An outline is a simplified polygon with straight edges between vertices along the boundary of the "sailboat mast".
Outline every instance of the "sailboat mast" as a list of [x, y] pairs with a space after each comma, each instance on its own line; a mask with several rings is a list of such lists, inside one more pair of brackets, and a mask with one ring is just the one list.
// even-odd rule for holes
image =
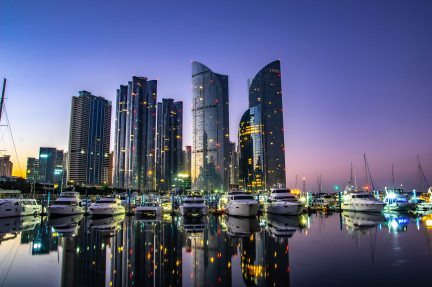
[[418, 164], [419, 174], [420, 180], [420, 184], [421, 186], [421, 181], [422, 177], [424, 179], [426, 184], [426, 188], [429, 189], [429, 187], [430, 187], [425, 175], [423, 171], [422, 167], [420, 163], [419, 155], [417, 155]]
[[394, 171], [394, 167], [392, 163], [392, 180], [393, 188], [395, 188], [395, 182]]
[[366, 156], [364, 153], [364, 164], [365, 172], [366, 182], [366, 186], [369, 186], [368, 177], [367, 162]]
[[0, 103], [0, 123], [1, 121], [1, 117], [3, 108], [4, 100], [5, 91], [6, 83], [6, 78], [4, 78], [2, 93], [2, 95]]

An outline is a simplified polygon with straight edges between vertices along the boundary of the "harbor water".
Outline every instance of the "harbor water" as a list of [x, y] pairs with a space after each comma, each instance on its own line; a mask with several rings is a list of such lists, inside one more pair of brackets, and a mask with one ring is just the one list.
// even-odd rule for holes
[[82, 215], [56, 218], [36, 217], [23, 217], [0, 219], [0, 286], [259, 286], [425, 286], [429, 285], [432, 266], [432, 216], [413, 217], [407, 214], [391, 213], [375, 214], [344, 212], [327, 215], [322, 213], [292, 217], [271, 215], [249, 218], [242, 218], [226, 216], [187, 217], [164, 215], [157, 219], [119, 216], [93, 219]]

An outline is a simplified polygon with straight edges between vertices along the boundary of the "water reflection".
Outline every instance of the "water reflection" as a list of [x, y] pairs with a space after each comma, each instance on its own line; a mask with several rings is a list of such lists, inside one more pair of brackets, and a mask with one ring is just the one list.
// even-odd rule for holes
[[[339, 264], [360, 261], [365, 266], [379, 261], [381, 265], [396, 268], [403, 266], [406, 258], [413, 256], [427, 267], [432, 267], [432, 252], [423, 252], [432, 250], [432, 229], [425, 228], [432, 219], [428, 217], [412, 218], [407, 214], [395, 213], [375, 214], [345, 212], [341, 214], [301, 216], [291, 217], [268, 214], [260, 217], [244, 218], [229, 216], [174, 217], [169, 216], [147, 217], [130, 217], [120, 216], [92, 219], [81, 215], [47, 219], [36, 217], [0, 219], [0, 258], [8, 258], [13, 270], [25, 270], [25, 261], [37, 262], [50, 268], [46, 270], [58, 270], [59, 282], [51, 285], [45, 281], [49, 276], [39, 278], [38, 282], [47, 286], [144, 286], [276, 286], [303, 285], [295, 277], [310, 283], [306, 277], [300, 274], [322, 257], [332, 259], [333, 264], [314, 266], [314, 272], [321, 272], [323, 282], [329, 282], [335, 277], [325, 277]], [[23, 254], [21, 264], [15, 267], [7, 249], [15, 243], [30, 246], [30, 254]], [[294, 277], [290, 277], [290, 262], [295, 266]], [[9, 275], [8, 282], [16, 282], [20, 277]], [[353, 268], [349, 276], [360, 276]], [[327, 254], [328, 248], [334, 245], [338, 247]], [[417, 244], [408, 244], [410, 237]], [[356, 244], [344, 244], [348, 239]], [[0, 283], [5, 275], [0, 272]], [[340, 231], [339, 224], [346, 226]], [[343, 256], [349, 256], [350, 262]], [[403, 251], [408, 248], [411, 252]]]

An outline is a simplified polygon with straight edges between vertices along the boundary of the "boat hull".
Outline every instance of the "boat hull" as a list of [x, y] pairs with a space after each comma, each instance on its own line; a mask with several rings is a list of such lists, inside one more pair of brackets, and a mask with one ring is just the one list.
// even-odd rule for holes
[[50, 216], [58, 216], [69, 215], [82, 214], [85, 212], [83, 208], [78, 206], [71, 206], [73, 205], [67, 206], [64, 205], [60, 206], [53, 205], [49, 207], [48, 206], [47, 210]]
[[378, 203], [342, 203], [341, 205], [341, 209], [344, 210], [350, 211], [365, 212], [381, 212], [384, 208], [384, 204]]
[[195, 214], [203, 215], [207, 215], [208, 213], [208, 206], [204, 205], [186, 205], [188, 206], [183, 205], [179, 207], [180, 211], [180, 214], [183, 216]]
[[0, 218], [23, 216], [25, 216], [36, 215], [41, 213], [42, 209], [40, 205], [25, 206], [17, 205], [13, 205], [15, 206], [10, 206], [0, 207]]
[[124, 214], [125, 212], [125, 208], [121, 206], [118, 206], [114, 207], [102, 207], [92, 208], [92, 207], [89, 209], [92, 216], [110, 216], [120, 214]]
[[231, 215], [236, 216], [249, 217], [256, 216], [258, 212], [261, 205], [260, 203], [234, 203], [230, 202], [225, 205], [225, 213]]
[[160, 214], [162, 208], [160, 207], [156, 208], [152, 207], [151, 208], [147, 207], [136, 207], [135, 210], [135, 215], [146, 216], [144, 215], [152, 216], [156, 216]]
[[414, 209], [415, 209], [416, 204], [414, 203], [408, 203], [404, 202], [406, 203], [397, 203], [387, 204], [384, 208], [385, 211], [408, 211]]
[[282, 215], [300, 215], [303, 210], [305, 206], [303, 204], [297, 203], [293, 203], [285, 202], [287, 203], [281, 202], [278, 202], [274, 203], [267, 203], [265, 206], [265, 212], [270, 213]]

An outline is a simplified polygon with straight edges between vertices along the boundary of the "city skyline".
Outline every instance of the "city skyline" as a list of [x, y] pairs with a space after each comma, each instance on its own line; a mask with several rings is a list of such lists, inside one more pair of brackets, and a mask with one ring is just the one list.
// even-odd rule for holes
[[[237, 141], [237, 131], [241, 116], [247, 108], [247, 80], [266, 64], [281, 57], [287, 179], [287, 186], [294, 187], [296, 173], [299, 179], [306, 177], [307, 189], [316, 190], [316, 177], [322, 172], [324, 185], [328, 188], [335, 184], [342, 185], [349, 180], [350, 162], [354, 163], [359, 181], [364, 178], [363, 153], [367, 154], [374, 180], [380, 188], [392, 184], [391, 165], [395, 167], [396, 182], [412, 188], [416, 184], [417, 170], [416, 154], [419, 154], [427, 177], [432, 179], [432, 152], [429, 146], [432, 138], [427, 131], [432, 119], [430, 111], [432, 84], [430, 80], [432, 65], [430, 50], [432, 42], [427, 36], [432, 29], [428, 16], [432, 10], [432, 4], [416, 1], [407, 7], [403, 1], [363, 2], [342, 3], [338, 1], [298, 3], [294, 2], [246, 5], [232, 3], [227, 12], [220, 6], [206, 16], [199, 14], [193, 4], [187, 5], [173, 19], [177, 25], [167, 24], [166, 12], [180, 8], [177, 3], [151, 4], [145, 7], [154, 12], [140, 24], [155, 41], [153, 47], [146, 46], [144, 41], [137, 40], [135, 45], [151, 56], [141, 55], [129, 64], [123, 59], [130, 49], [110, 44], [118, 33], [138, 23], [136, 19], [121, 25], [121, 19], [134, 19], [121, 9], [123, 5], [111, 3], [99, 12], [99, 3], [88, 3], [87, 11], [80, 13], [80, 4], [56, 4], [46, 7], [31, 3], [15, 1], [3, 4], [0, 20], [4, 42], [1, 48], [0, 59], [2, 66], [0, 76], [8, 79], [6, 90], [8, 114], [14, 134], [23, 175], [27, 157], [35, 157], [40, 146], [48, 146], [67, 150], [69, 122], [70, 98], [81, 90], [88, 90], [113, 102], [118, 83], [124, 82], [134, 74], [157, 78], [160, 98], [172, 98], [176, 101], [183, 101], [186, 113], [191, 103], [190, 59], [194, 59], [229, 77], [230, 103], [230, 141]], [[191, 14], [201, 21], [217, 21], [219, 12], [226, 20], [218, 31], [203, 25], [193, 25]], [[12, 154], [15, 175], [20, 171], [10, 144], [5, 154]], [[193, 137], [185, 130], [183, 145], [190, 145]], [[185, 126], [192, 127], [191, 115], [185, 113]], [[119, 22], [107, 23], [114, 15], [119, 16]], [[81, 21], [75, 22], [75, 14]], [[87, 65], [92, 69], [81, 69]]]

